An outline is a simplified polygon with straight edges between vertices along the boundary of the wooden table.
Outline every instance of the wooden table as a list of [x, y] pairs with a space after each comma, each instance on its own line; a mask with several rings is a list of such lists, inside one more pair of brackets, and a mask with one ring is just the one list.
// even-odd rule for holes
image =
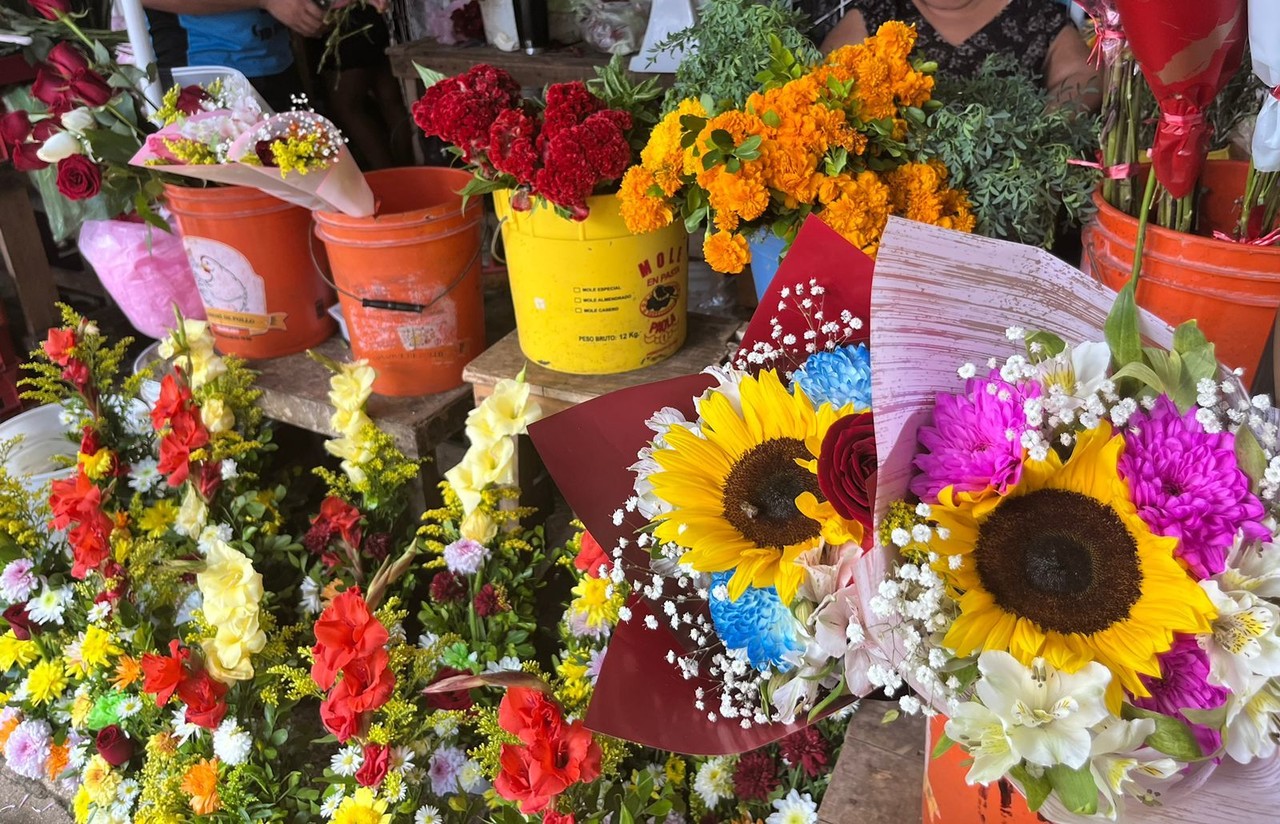
[[545, 415], [553, 414], [590, 399], [629, 387], [699, 372], [708, 366], [723, 363], [737, 347], [745, 325], [741, 321], [705, 315], [690, 314], [687, 340], [684, 346], [670, 358], [647, 368], [611, 375], [575, 375], [557, 372], [527, 360], [519, 346], [518, 332], [512, 332], [469, 364], [464, 371], [464, 379], [472, 385], [476, 404], [489, 396], [498, 380], [516, 377], [522, 369], [526, 370], [526, 378]]
[[[398, 447], [410, 458], [431, 458], [422, 468], [423, 495], [432, 496], [440, 473], [435, 465], [436, 449], [440, 443], [462, 430], [467, 412], [471, 409], [472, 388], [465, 383], [457, 388], [441, 393], [416, 397], [393, 397], [373, 394], [366, 405], [367, 414], [378, 426], [394, 438]], [[332, 437], [338, 435], [329, 422], [334, 410], [328, 399], [330, 371], [304, 353], [249, 364], [260, 373], [256, 386], [263, 392], [259, 404], [268, 418], [309, 431]], [[335, 336], [314, 350], [340, 363], [351, 360], [350, 348], [340, 337]]]
[[55, 305], [58, 298], [57, 286], [47, 258], [28, 193], [26, 176], [9, 168], [0, 169], [0, 264], [13, 277], [22, 311], [22, 316], [17, 335], [28, 347], [44, 338], [49, 328], [57, 324], [58, 314]]

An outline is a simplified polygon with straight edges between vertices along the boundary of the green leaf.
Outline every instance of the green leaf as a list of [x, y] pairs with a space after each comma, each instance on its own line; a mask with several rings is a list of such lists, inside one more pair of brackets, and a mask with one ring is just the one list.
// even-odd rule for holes
[[1157, 712], [1141, 709], [1127, 704], [1122, 707], [1122, 717], [1126, 719], [1145, 718], [1154, 721], [1156, 726], [1155, 732], [1146, 739], [1147, 745], [1180, 761], [1196, 761], [1203, 758], [1204, 754], [1195, 736], [1189, 726], [1177, 719]]
[[1268, 460], [1265, 452], [1252, 430], [1247, 425], [1243, 425], [1235, 432], [1235, 453], [1240, 467], [1253, 482], [1255, 486], [1260, 483], [1268, 466]]
[[1016, 780], [1022, 789], [1029, 809], [1034, 813], [1041, 807], [1054, 787], [1046, 774], [1034, 775], [1022, 764], [1018, 764], [1010, 770], [1011, 777]]
[[1062, 764], [1047, 768], [1045, 776], [1063, 804], [1073, 813], [1084, 815], [1093, 815], [1097, 810], [1098, 790], [1095, 782], [1087, 766], [1075, 770]]
[[438, 71], [424, 67], [414, 62], [414, 67], [425, 88], [428, 89], [448, 76]]
[[957, 743], [951, 739], [947, 735], [943, 734], [936, 743], [931, 755], [931, 759], [936, 760], [940, 758], [948, 752]]
[[1180, 324], [1174, 331], [1173, 344], [1173, 349], [1180, 353], [1185, 353], [1211, 345], [1201, 330], [1199, 330], [1197, 322], [1193, 319]]
[[735, 147], [734, 141], [731, 133], [723, 129], [714, 129], [709, 136], [709, 143], [719, 149], [725, 152], [731, 152]]
[[771, 128], [776, 128], [781, 125], [781, 119], [775, 110], [767, 110], [761, 117], [762, 122]]
[[1163, 382], [1160, 376], [1144, 363], [1138, 362], [1131, 362], [1114, 373], [1111, 379], [1118, 381], [1128, 378], [1135, 378], [1158, 393], [1164, 391]]
[[762, 144], [762, 136], [758, 135], [752, 135], [745, 140], [738, 148], [738, 155], [745, 158], [744, 152], [756, 152]]
[[1104, 328], [1106, 340], [1111, 350], [1113, 359], [1117, 367], [1122, 367], [1140, 360], [1142, 356], [1135, 291], [1135, 282], [1131, 280], [1118, 293], [1114, 304], [1106, 320]]
[[900, 716], [899, 710], [895, 709], [891, 709], [885, 712], [881, 720], [881, 724], [890, 724], [897, 720]]
[[1188, 721], [1194, 724], [1201, 724], [1218, 730], [1225, 726], [1228, 710], [1228, 704], [1224, 704], [1216, 708], [1203, 710], [1193, 709], [1185, 709], [1181, 711]]
[[[1066, 350], [1066, 342], [1058, 335], [1045, 331], [1038, 331], [1026, 336], [1029, 357], [1034, 364], [1056, 356]], [[1032, 344], [1039, 344], [1039, 351], [1032, 351]]]

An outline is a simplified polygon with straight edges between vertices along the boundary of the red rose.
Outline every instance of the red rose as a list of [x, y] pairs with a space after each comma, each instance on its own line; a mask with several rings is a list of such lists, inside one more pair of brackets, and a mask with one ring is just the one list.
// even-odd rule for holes
[[818, 461], [818, 479], [820, 490], [840, 516], [859, 522], [869, 531], [872, 526], [871, 504], [874, 499], [877, 468], [877, 457], [872, 413], [866, 412], [842, 417], [832, 424], [823, 440]]
[[[469, 690], [461, 689], [448, 692], [428, 692], [423, 694], [429, 707], [436, 710], [464, 710], [473, 706], [474, 700]], [[460, 675], [465, 675], [470, 673], [445, 666], [440, 669], [430, 683], [434, 684], [445, 679]]]
[[511, 687], [503, 696], [498, 709], [498, 720], [501, 728], [515, 735], [527, 744], [544, 741], [557, 734], [563, 724], [563, 717], [559, 706], [544, 693], [539, 690], [522, 687]]
[[7, 621], [15, 637], [21, 641], [29, 640], [32, 635], [33, 626], [28, 613], [26, 603], [15, 603], [6, 608], [0, 617]]
[[500, 754], [500, 771], [494, 782], [494, 788], [500, 797], [505, 799], [518, 802], [520, 811], [526, 815], [545, 810], [555, 794], [541, 791], [542, 782], [535, 782], [531, 773], [538, 767], [526, 747], [503, 743]]
[[386, 653], [382, 649], [389, 639], [388, 631], [371, 613], [358, 588], [352, 588], [338, 595], [316, 621], [314, 629], [317, 642], [313, 649], [314, 659], [312, 670], [313, 680], [322, 688], [327, 689], [333, 685], [338, 672], [355, 660], [365, 658], [379, 652]]
[[182, 648], [178, 640], [171, 640], [170, 645], [170, 654], [166, 656], [149, 653], [143, 655], [141, 666], [144, 676], [143, 691], [154, 695], [158, 705], [165, 705], [186, 677], [186, 669], [185, 664], [190, 654], [189, 650]]
[[99, 193], [102, 181], [101, 172], [97, 164], [84, 155], [72, 155], [58, 161], [56, 184], [60, 193], [70, 200], [77, 201], [91, 198]]
[[48, 167], [49, 163], [40, 158], [37, 154], [43, 144], [27, 142], [11, 148], [11, 161], [15, 170], [24, 172], [41, 170]]
[[113, 724], [102, 729], [98, 734], [95, 741], [98, 753], [108, 764], [114, 767], [119, 767], [127, 763], [132, 758], [134, 751], [134, 743], [120, 727]]
[[178, 686], [177, 693], [179, 697], [187, 706], [185, 718], [186, 722], [211, 730], [217, 729], [228, 709], [224, 699], [228, 687], [212, 678], [207, 671], [201, 670], [182, 681]]
[[58, 328], [51, 328], [43, 345], [46, 355], [52, 363], [61, 366], [66, 366], [72, 358], [72, 349], [77, 343], [77, 337], [73, 330]]
[[601, 578], [601, 567], [608, 568], [610, 564], [608, 557], [601, 546], [590, 533], [584, 531], [582, 536], [580, 549], [574, 561], [575, 568], [594, 578]]
[[28, 0], [29, 4], [34, 11], [41, 16], [49, 20], [57, 20], [60, 15], [70, 14], [70, 7], [67, 0]]
[[375, 744], [366, 744], [364, 749], [362, 765], [355, 775], [356, 780], [361, 786], [370, 787], [375, 787], [382, 781], [389, 769], [390, 757], [390, 750], [388, 746]]
[[109, 102], [113, 95], [113, 91], [104, 79], [92, 69], [86, 57], [71, 43], [64, 41], [54, 46], [49, 53], [46, 62], [39, 65], [32, 89], [33, 96], [47, 105], [52, 114], [61, 115], [81, 104], [91, 107], [101, 106]]
[[356, 548], [360, 546], [362, 534], [360, 528], [361, 512], [341, 498], [334, 496], [328, 496], [322, 503], [316, 520], [322, 520], [332, 525], [339, 533], [342, 539], [351, 547]]
[[565, 814], [554, 811], [547, 811], [542, 818], [543, 824], [575, 824], [575, 819], [572, 813]]
[[15, 111], [11, 111], [0, 114], [0, 145], [11, 152], [13, 148], [26, 142], [32, 133], [32, 126], [28, 113], [20, 109]]
[[177, 111], [189, 116], [201, 112], [203, 108], [201, 104], [212, 99], [208, 92], [198, 85], [189, 85], [181, 88], [175, 104]]

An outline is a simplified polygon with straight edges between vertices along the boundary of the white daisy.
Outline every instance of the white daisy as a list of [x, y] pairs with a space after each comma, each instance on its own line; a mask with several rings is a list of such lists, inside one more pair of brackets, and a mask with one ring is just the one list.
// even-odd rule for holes
[[117, 711], [120, 718], [130, 718], [143, 710], [143, 703], [139, 697], [134, 695], [129, 695], [117, 705]]
[[326, 797], [320, 808], [321, 814], [327, 819], [332, 819], [336, 813], [345, 796], [345, 792], [341, 787], [337, 787], [335, 792], [331, 795]]
[[186, 704], [180, 704], [174, 709], [173, 720], [174, 726], [173, 735], [179, 739], [179, 747], [194, 738], [198, 739], [203, 733], [203, 728], [198, 725], [186, 722]]
[[110, 618], [112, 611], [112, 606], [109, 601], [105, 600], [94, 604], [88, 611], [87, 616], [90, 623], [100, 625], [104, 623]]
[[817, 806], [808, 793], [802, 794], [796, 789], [792, 789], [787, 795], [774, 801], [773, 804], [775, 811], [765, 819], [766, 824], [814, 824], [818, 821]]
[[152, 490], [161, 477], [156, 459], [146, 458], [132, 464], [128, 484], [136, 492], [145, 493]]
[[396, 746], [390, 749], [389, 770], [398, 770], [404, 773], [407, 773], [415, 768], [414, 762], [415, 754], [412, 749], [406, 746]]
[[416, 811], [414, 818], [414, 824], [443, 824], [443, 820], [438, 809], [429, 805], [425, 805]]
[[363, 764], [363, 755], [362, 748], [357, 745], [350, 745], [340, 750], [331, 757], [331, 768], [335, 774], [344, 777], [354, 776]]

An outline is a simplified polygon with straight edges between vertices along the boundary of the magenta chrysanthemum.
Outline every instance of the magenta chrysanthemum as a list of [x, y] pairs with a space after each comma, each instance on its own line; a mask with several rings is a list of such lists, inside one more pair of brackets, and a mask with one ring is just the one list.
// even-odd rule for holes
[[933, 425], [920, 428], [919, 441], [928, 452], [915, 458], [920, 473], [912, 482], [911, 490], [926, 502], [936, 501], [942, 489], [952, 485], [956, 492], [979, 492], [992, 488], [1002, 495], [1020, 479], [1023, 450], [1020, 438], [1027, 428], [1024, 406], [1026, 399], [1040, 395], [1039, 386], [1035, 384], [1019, 387], [1002, 381], [993, 374], [991, 378], [969, 380], [964, 395], [939, 395], [935, 406]]
[[1161, 396], [1150, 412], [1140, 412], [1132, 417], [1125, 438], [1125, 448], [1117, 466], [1122, 477], [1129, 483], [1133, 500], [1142, 518], [1156, 534], [1180, 538], [1176, 554], [1197, 578], [1207, 578], [1224, 571], [1226, 555], [1240, 530], [1250, 539], [1267, 537], [1270, 533], [1259, 523], [1265, 512], [1260, 502], [1250, 491], [1249, 479], [1240, 468], [1234, 452], [1234, 436], [1229, 433], [1207, 434], [1195, 418], [1194, 409], [1182, 415], [1167, 396]]
[[51, 752], [51, 728], [47, 722], [40, 720], [26, 720], [17, 725], [5, 745], [3, 755], [8, 767], [15, 773], [28, 779], [37, 780], [44, 778], [45, 766]]
[[1193, 636], [1178, 636], [1170, 650], [1159, 657], [1162, 677], [1158, 679], [1140, 674], [1141, 681], [1151, 692], [1150, 697], [1133, 699], [1133, 704], [1140, 708], [1154, 711], [1187, 721], [1205, 755], [1212, 754], [1222, 745], [1221, 732], [1211, 727], [1190, 722], [1182, 713], [1183, 709], [1206, 710], [1222, 706], [1230, 696], [1230, 689], [1208, 683], [1210, 668], [1208, 656]]

